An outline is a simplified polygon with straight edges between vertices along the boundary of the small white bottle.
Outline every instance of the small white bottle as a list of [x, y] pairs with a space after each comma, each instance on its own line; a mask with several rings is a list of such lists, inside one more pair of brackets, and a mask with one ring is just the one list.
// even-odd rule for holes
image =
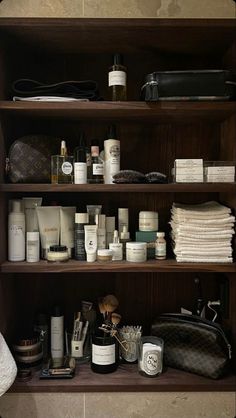
[[113, 239], [113, 243], [110, 243], [109, 245], [109, 249], [113, 251], [112, 261], [121, 261], [123, 258], [123, 244], [119, 242], [119, 237], [118, 230], [115, 230], [114, 233]]
[[106, 215], [100, 214], [94, 216], [96, 216], [96, 223], [98, 228], [97, 231], [97, 238], [98, 240], [97, 249], [105, 249], [106, 247]]
[[157, 235], [157, 238], [155, 242], [155, 259], [160, 260], [162, 260], [166, 259], [166, 241], [164, 237], [165, 237], [165, 233], [163, 232], [157, 232], [156, 237]]
[[26, 261], [29, 262], [37, 262], [39, 261], [40, 253], [39, 236], [39, 232], [27, 232], [26, 237]]
[[55, 307], [53, 313], [51, 317], [51, 356], [53, 360], [54, 368], [57, 364], [59, 367], [62, 363], [63, 358], [64, 354], [64, 317], [61, 312], [59, 307]]
[[113, 239], [115, 228], [115, 217], [106, 217], [106, 248], [108, 248], [110, 243], [114, 242], [113, 241]]
[[13, 200], [12, 203], [12, 210], [9, 214], [8, 219], [8, 260], [17, 262], [18, 261], [25, 261], [25, 215], [21, 208], [21, 200]]
[[126, 231], [129, 231], [129, 209], [127, 208], [118, 208], [118, 225], [119, 235], [121, 238], [121, 233], [123, 230], [124, 225], [126, 227]]

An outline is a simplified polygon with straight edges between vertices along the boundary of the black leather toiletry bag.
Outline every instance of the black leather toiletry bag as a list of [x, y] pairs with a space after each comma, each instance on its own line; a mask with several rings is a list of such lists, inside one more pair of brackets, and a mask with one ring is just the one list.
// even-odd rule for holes
[[152, 334], [164, 340], [164, 364], [168, 366], [215, 379], [219, 378], [227, 372], [231, 355], [231, 347], [221, 327], [216, 323], [202, 319], [198, 316], [182, 314], [163, 314], [152, 324]]
[[8, 156], [6, 160], [6, 173], [7, 181], [14, 183], [51, 183], [51, 155], [58, 154], [60, 147], [60, 139], [44, 135], [28, 135], [20, 138], [14, 141], [10, 148]]
[[236, 73], [231, 71], [223, 70], [193, 70], [191, 71], [172, 71], [154, 72], [147, 75], [145, 79], [145, 83], [141, 89], [141, 99], [145, 101], [172, 100], [228, 100], [236, 98]]

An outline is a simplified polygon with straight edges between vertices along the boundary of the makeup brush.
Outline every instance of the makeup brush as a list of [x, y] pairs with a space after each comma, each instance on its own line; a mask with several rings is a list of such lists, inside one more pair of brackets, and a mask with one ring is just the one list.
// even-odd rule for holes
[[105, 310], [105, 312], [114, 312], [117, 308], [119, 304], [118, 300], [117, 299], [114, 295], [108, 295], [104, 297], [102, 302], [104, 306]]
[[120, 323], [121, 319], [121, 315], [117, 313], [112, 313], [111, 316], [111, 321], [114, 326], [116, 326]]

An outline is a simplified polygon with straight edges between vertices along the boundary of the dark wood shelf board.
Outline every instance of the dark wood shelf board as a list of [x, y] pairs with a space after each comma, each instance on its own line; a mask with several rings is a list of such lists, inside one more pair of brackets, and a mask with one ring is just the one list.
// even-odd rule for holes
[[198, 193], [209, 193], [232, 192], [236, 192], [236, 183], [170, 183], [166, 184], [111, 184], [113, 185], [105, 184], [87, 184], [83, 185], [69, 184], [64, 185], [62, 184], [57, 185], [47, 184], [0, 184], [0, 192], [32, 192], [53, 193], [62, 192], [69, 193], [73, 192], [78, 193], [132, 193]]
[[39, 262], [32, 263], [22, 262], [12, 262], [6, 261], [1, 264], [1, 272], [4, 273], [78, 273], [97, 273], [101, 272], [118, 273], [126, 273], [133, 272], [137, 273], [148, 272], [156, 273], [161, 272], [209, 272], [236, 273], [236, 263], [177, 263], [174, 259], [162, 260], [164, 261], [151, 260], [141, 263], [135, 263], [124, 261], [116, 261], [105, 263], [96, 262], [90, 263], [83, 261], [70, 260], [70, 261], [62, 263], [53, 262], [49, 262], [42, 260]]
[[134, 121], [141, 124], [143, 120], [148, 120], [157, 123], [164, 123], [179, 122], [183, 123], [200, 120], [211, 121], [222, 121], [229, 117], [236, 112], [236, 102], [213, 102], [205, 101], [201, 102], [175, 101], [162, 101], [155, 103], [149, 103], [138, 101], [116, 102], [103, 101], [95, 102], [74, 102], [66, 103], [26, 102], [0, 101], [0, 112], [23, 117], [40, 117], [70, 119], [75, 119], [79, 118], [86, 119], [94, 118], [94, 119]]
[[96, 53], [105, 52], [113, 53], [116, 49], [124, 53], [149, 50], [156, 51], [165, 51], [174, 53], [207, 54], [213, 55], [227, 50], [235, 38], [235, 19], [147, 19], [129, 18], [125, 19], [99, 18], [50, 18], [46, 19], [40, 18], [0, 18], [0, 36], [9, 36], [12, 41], [16, 40], [30, 46], [47, 51], [74, 53], [79, 52], [92, 52]]
[[148, 378], [141, 376], [138, 372], [137, 365], [121, 365], [116, 372], [107, 375], [97, 374], [92, 372], [89, 365], [82, 365], [77, 367], [77, 372], [74, 378], [69, 380], [39, 380], [39, 372], [35, 373], [29, 382], [20, 382], [16, 380], [9, 392], [19, 393], [32, 392], [87, 392], [175, 392], [179, 391], [194, 392], [202, 392], [206, 391], [211, 392], [232, 391], [236, 391], [236, 379], [235, 375], [231, 375], [219, 380], [214, 380], [192, 374], [169, 368], [161, 375], [156, 378]]

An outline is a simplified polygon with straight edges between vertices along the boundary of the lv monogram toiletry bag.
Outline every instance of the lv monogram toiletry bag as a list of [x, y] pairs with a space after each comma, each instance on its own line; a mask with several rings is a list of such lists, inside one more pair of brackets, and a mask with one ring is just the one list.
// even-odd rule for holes
[[152, 326], [152, 334], [164, 340], [164, 359], [165, 365], [215, 379], [219, 378], [226, 373], [229, 365], [229, 361], [231, 357], [231, 347], [221, 327], [216, 323], [202, 319], [198, 316], [181, 314], [163, 314], [156, 320]]
[[6, 160], [6, 170], [7, 180], [12, 183], [50, 183], [51, 179], [51, 155], [57, 154], [60, 147], [60, 139], [43, 135], [28, 135], [20, 138], [13, 142], [10, 148], [8, 157]]

